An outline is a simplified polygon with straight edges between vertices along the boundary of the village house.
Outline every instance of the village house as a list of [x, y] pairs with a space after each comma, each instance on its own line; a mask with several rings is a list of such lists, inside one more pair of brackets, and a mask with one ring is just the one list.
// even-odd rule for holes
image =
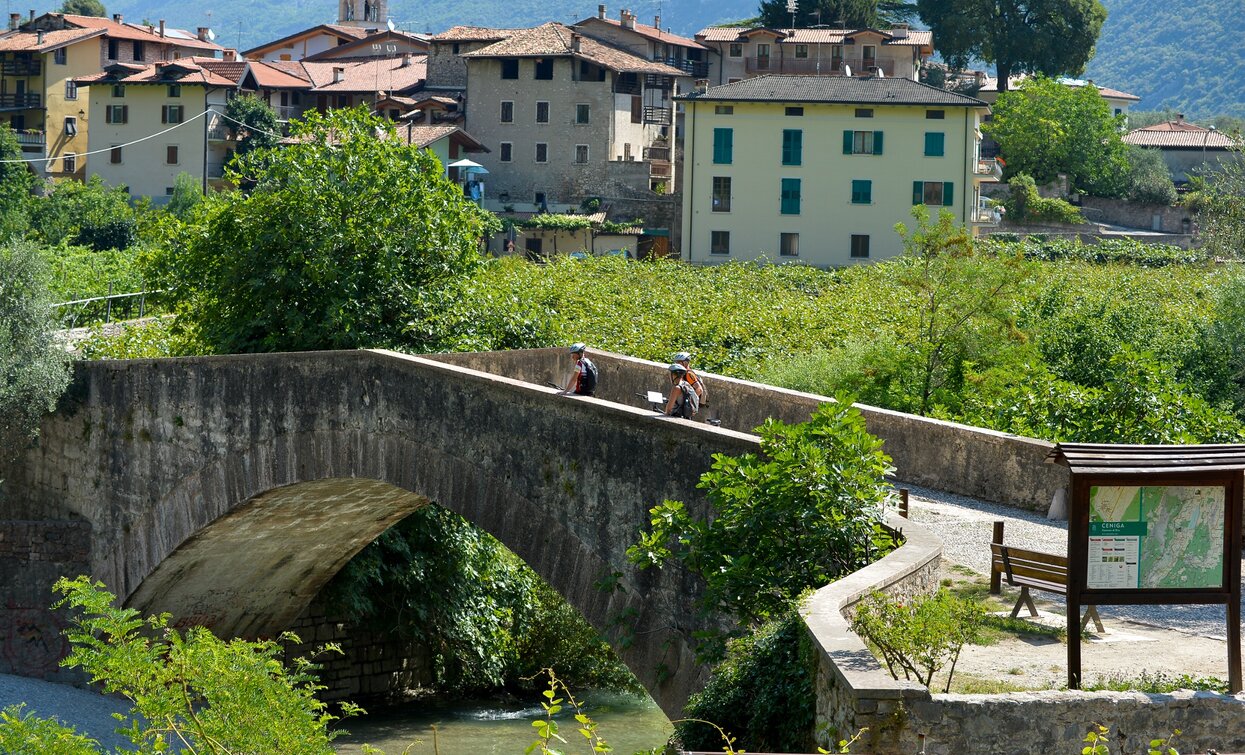
[[917, 80], [923, 63], [933, 54], [932, 31], [910, 30], [906, 24], [895, 24], [889, 29], [858, 29], [854, 30], [823, 28], [786, 29], [723, 27], [709, 27], [697, 33], [694, 38], [712, 51], [707, 78], [712, 85], [722, 85], [762, 75], [849, 76], [867, 77], [874, 76], [897, 77]]
[[[1113, 115], [1118, 116], [1122, 115], [1126, 118], [1129, 107], [1140, 101], [1140, 96], [1096, 84], [1091, 80], [1074, 79], [1065, 77], [1057, 79], [1060, 83], [1070, 88], [1077, 89], [1087, 86], [1094, 86], [1107, 102]], [[978, 90], [975, 96], [991, 105], [996, 102], [999, 94], [997, 78], [987, 76], [982, 72], [978, 72]], [[1009, 77], [1009, 89], [1016, 90], [1027, 77], [1022, 74]]]
[[1176, 119], [1133, 130], [1127, 133], [1122, 139], [1126, 144], [1160, 150], [1173, 182], [1179, 187], [1184, 187], [1192, 176], [1203, 175], [1220, 169], [1223, 163], [1230, 160], [1239, 159], [1237, 151], [1241, 146], [1240, 142], [1210, 127], [1205, 127], [1187, 122], [1182, 114], [1177, 114]]
[[224, 139], [210, 140], [204, 114], [209, 107], [218, 112], [223, 111], [228, 93], [236, 88], [236, 83], [189, 59], [145, 65], [112, 63], [102, 72], [76, 80], [82, 87], [90, 87], [88, 116], [94, 123], [89, 143], [92, 150], [108, 149], [87, 163], [87, 176], [98, 175], [106, 184], [125, 187], [132, 197], [150, 197], [159, 203], [172, 193], [176, 176], [183, 171], [209, 183], [218, 182], [232, 150]]
[[603, 4], [598, 6], [598, 16], [585, 18], [574, 25], [575, 29], [584, 34], [625, 50], [648, 60], [664, 63], [680, 70], [693, 79], [708, 77], [708, 59], [709, 49], [695, 40], [670, 33], [661, 29], [661, 16], [656, 16], [652, 26], [641, 23], [633, 12], [622, 9], [618, 20], [607, 18], [607, 7]]
[[8, 30], [0, 36], [0, 121], [15, 129], [25, 157], [40, 160], [31, 164], [45, 177], [84, 179], [89, 131], [88, 93], [80, 88], [79, 79], [99, 72], [103, 66], [118, 62], [139, 63], [170, 60], [193, 55], [219, 55], [223, 49], [210, 40], [211, 33], [205, 26], [193, 33], [168, 27], [161, 20], [157, 26], [126, 23], [118, 13], [112, 19], [56, 13], [36, 17], [32, 16], [23, 25], [20, 14], [10, 14]]
[[887, 258], [903, 252], [895, 223], [912, 223], [912, 206], [924, 203], [933, 215], [948, 209], [957, 222], [975, 227], [992, 222], [980, 209], [980, 184], [996, 180], [995, 165], [979, 159], [979, 122], [989, 109], [982, 101], [903, 78], [800, 76], [764, 76], [684, 95], [685, 121], [682, 251], [685, 260], [707, 263], [764, 258], [823, 266], [839, 266]]

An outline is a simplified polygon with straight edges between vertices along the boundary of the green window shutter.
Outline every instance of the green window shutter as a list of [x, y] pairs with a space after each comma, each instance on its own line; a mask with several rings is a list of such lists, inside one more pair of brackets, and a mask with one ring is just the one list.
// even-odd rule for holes
[[873, 131], [873, 154], [878, 155], [883, 155], [883, 131]]
[[943, 206], [954, 206], [954, 191], [952, 182], [944, 182], [943, 187]]
[[791, 129], [783, 130], [783, 142], [782, 163], [785, 165], [802, 165], [802, 130]]
[[871, 204], [871, 180], [852, 180], [852, 203], [859, 204]]
[[798, 215], [800, 212], [800, 179], [785, 178], [781, 180], [781, 204], [780, 213], [786, 215]]
[[733, 155], [733, 129], [729, 128], [714, 128], [713, 162], [716, 164], [731, 164]]
[[944, 145], [945, 141], [943, 132], [925, 132], [925, 156], [944, 156], [945, 152]]
[[854, 132], [850, 130], [843, 131], [843, 154], [847, 154], [849, 155], [853, 153], [854, 136]]
[[922, 204], [924, 199], [923, 189], [924, 185], [924, 181], [913, 181], [913, 187], [912, 204], [917, 205]]

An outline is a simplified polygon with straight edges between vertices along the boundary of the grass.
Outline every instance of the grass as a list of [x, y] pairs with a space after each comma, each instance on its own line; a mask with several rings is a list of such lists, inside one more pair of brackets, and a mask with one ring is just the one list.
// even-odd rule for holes
[[1185, 674], [1178, 675], [1159, 672], [1142, 671], [1137, 676], [1126, 676], [1122, 674], [1114, 674], [1096, 678], [1091, 683], [1083, 685], [1085, 691], [1132, 691], [1161, 694], [1182, 690], [1207, 691], [1222, 694], [1228, 694], [1228, 681], [1214, 677], [1202, 677]]
[[989, 594], [989, 579], [964, 566], [953, 564], [947, 570], [952, 576], [941, 580], [941, 585], [959, 598], [975, 602], [983, 606], [986, 612], [977, 645], [992, 645], [1004, 639], [1015, 637], [1041, 637], [1066, 641], [1066, 629], [1038, 624], [1024, 619], [995, 614], [1002, 611], [1010, 611], [1012, 603], [1007, 596]]

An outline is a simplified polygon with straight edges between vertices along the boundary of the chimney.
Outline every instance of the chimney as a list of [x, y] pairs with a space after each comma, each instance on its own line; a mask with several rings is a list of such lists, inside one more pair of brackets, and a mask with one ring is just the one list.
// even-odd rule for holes
[[654, 27], [660, 30], [661, 26], [661, 15], [654, 15]]
[[228, 49], [223, 52], [223, 60], [225, 61], [232, 62], [237, 60], [237, 51], [233, 49]]
[[625, 28], [634, 29], [636, 17], [631, 11], [624, 9], [621, 16], [621, 25]]
[[165, 37], [166, 23], [164, 19], [159, 19], [159, 35], [162, 39]]
[[1176, 117], [1175, 122], [1178, 123], [1183, 123], [1185, 118], [1184, 114], [1182, 113], [1176, 113]]
[[605, 4], [598, 4], [598, 19], [605, 19], [607, 16], [607, 8]]
[[694, 92], [697, 94], [703, 94], [707, 92], [709, 81], [708, 79], [696, 79], [694, 83]]
[[112, 16], [113, 21], [118, 24], [123, 23], [123, 17], [121, 13], [114, 13]]
[[333, 83], [340, 83], [344, 77], [345, 67], [333, 67]]
[[33, 23], [35, 19], [36, 15], [36, 11], [34, 9], [30, 9], [29, 12], [29, 22]]
[[210, 27], [197, 27], [196, 34], [197, 39], [204, 42], [209, 42], [208, 36], [210, 31]]
[[20, 24], [21, 14], [19, 13], [9, 13], [9, 30], [17, 30]]
[[402, 68], [409, 67], [411, 64], [411, 53], [407, 52], [403, 52], [401, 63], [399, 67]]
[[571, 35], [571, 41], [570, 46], [572, 51], [578, 53], [581, 51], [582, 35], [573, 32]]
[[909, 33], [909, 25], [906, 23], [897, 23], [891, 25], [890, 32], [893, 39], [904, 39], [908, 37]]
[[44, 30], [37, 30], [37, 39], [36, 43], [41, 46], [45, 40], [45, 34]]

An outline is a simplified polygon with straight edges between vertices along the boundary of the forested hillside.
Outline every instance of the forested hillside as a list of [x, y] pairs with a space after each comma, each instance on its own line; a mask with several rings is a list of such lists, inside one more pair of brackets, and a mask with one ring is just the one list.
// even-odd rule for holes
[[[1241, 13], [1241, 0], [1102, 0], [1110, 13], [1086, 75], [1105, 85], [1135, 93], [1143, 98], [1137, 107], [1142, 110], [1175, 109], [1194, 119], [1221, 114], [1245, 116], [1245, 13]], [[192, 3], [181, 0], [114, 0], [105, 3], [109, 12], [121, 12], [129, 19], [165, 20], [179, 27], [212, 26], [222, 44], [245, 49], [308, 26], [336, 20], [336, 0], [210, 0]], [[536, 24], [547, 20], [574, 21], [596, 13], [594, 0], [423, 0], [390, 0], [390, 14], [399, 27], [411, 31], [439, 31], [455, 24], [506, 26]], [[625, 4], [649, 24], [656, 13], [662, 15], [662, 26], [687, 34], [710, 24], [756, 15], [758, 0], [677, 0], [634, 0]], [[612, 18], [623, 5], [607, 2]], [[42, 11], [57, 8], [60, 3], [42, 6]]]
[[1138, 109], [1149, 110], [1172, 108], [1196, 119], [1221, 114], [1245, 116], [1245, 20], [1240, 0], [1187, 0], [1178, 3], [1167, 0], [1102, 0], [1109, 13], [1093, 60], [1086, 75], [1103, 84], [1142, 96]]

